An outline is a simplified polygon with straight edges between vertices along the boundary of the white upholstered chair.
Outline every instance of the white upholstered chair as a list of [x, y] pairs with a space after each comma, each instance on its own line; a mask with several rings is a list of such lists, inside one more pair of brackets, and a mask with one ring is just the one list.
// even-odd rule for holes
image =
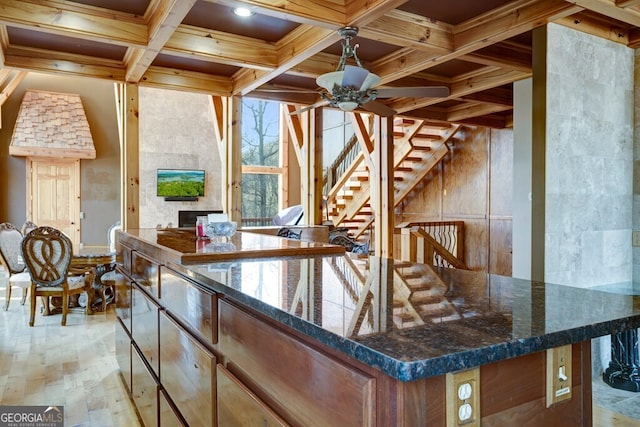
[[12, 287], [16, 286], [23, 289], [21, 304], [25, 303], [28, 292], [31, 282], [29, 274], [26, 270], [26, 265], [21, 254], [21, 244], [23, 237], [22, 233], [11, 223], [6, 222], [0, 224], [0, 263], [9, 274], [8, 281], [6, 287], [6, 299], [4, 309], [8, 310], [10, 302]]
[[[101, 288], [100, 292], [102, 311], [106, 310], [107, 301], [113, 298], [115, 294], [114, 290], [117, 281], [125, 280], [123, 276], [115, 270], [115, 264], [112, 265], [106, 267], [110, 269], [100, 276]], [[109, 227], [107, 238], [108, 245], [110, 252], [116, 252], [116, 248], [115, 235], [116, 231], [122, 229], [120, 221], [119, 220]]]

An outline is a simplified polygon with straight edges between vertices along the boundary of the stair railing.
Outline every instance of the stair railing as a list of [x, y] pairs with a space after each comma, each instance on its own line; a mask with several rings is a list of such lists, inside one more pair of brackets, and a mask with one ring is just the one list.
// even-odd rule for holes
[[402, 260], [419, 262], [442, 267], [469, 269], [464, 262], [464, 221], [444, 221], [442, 222], [414, 222], [401, 225], [400, 231], [401, 237], [401, 246], [400, 251]]

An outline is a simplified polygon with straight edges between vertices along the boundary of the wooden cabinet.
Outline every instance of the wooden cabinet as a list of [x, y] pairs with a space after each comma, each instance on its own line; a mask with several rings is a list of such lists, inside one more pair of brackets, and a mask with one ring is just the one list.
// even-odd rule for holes
[[135, 282], [150, 295], [158, 300], [160, 294], [159, 285], [159, 264], [142, 254], [136, 251], [132, 251], [131, 256], [131, 275]]
[[161, 389], [159, 393], [159, 408], [160, 414], [159, 423], [161, 427], [189, 427], [186, 423], [182, 418], [178, 411], [173, 404], [168, 396], [167, 397], [166, 391]]
[[159, 330], [158, 319], [159, 305], [148, 296], [135, 283], [132, 288], [131, 303], [131, 310], [132, 338], [138, 347], [155, 374], [159, 375], [160, 370], [159, 365]]
[[145, 362], [143, 357], [138, 350], [133, 344], [132, 353], [132, 375], [131, 394], [141, 418], [146, 427], [156, 426], [158, 418], [158, 400], [157, 396], [158, 388], [158, 383]]
[[131, 332], [131, 298], [132, 286], [131, 282], [127, 276], [125, 271], [119, 267], [115, 270], [124, 276], [126, 280], [119, 280], [115, 281], [115, 310], [118, 318], [122, 321], [123, 325], [130, 334]]
[[375, 405], [376, 379], [325, 354], [284, 332], [249, 314], [245, 311], [221, 299], [219, 305], [219, 347], [229, 365], [233, 364], [233, 373], [284, 419], [297, 425], [330, 426], [360, 426], [375, 425]]
[[161, 267], [161, 302], [166, 310], [199, 333], [211, 344], [217, 343], [217, 301], [216, 294], [179, 275], [166, 267]]
[[217, 365], [217, 394], [218, 426], [233, 427], [256, 426], [270, 427], [283, 426], [289, 425], [283, 420], [258, 398], [243, 384], [221, 365]]
[[174, 320], [163, 311], [160, 314], [160, 357], [161, 361], [160, 370], [160, 377], [164, 388], [189, 426], [210, 426], [215, 425], [215, 371], [216, 357]]

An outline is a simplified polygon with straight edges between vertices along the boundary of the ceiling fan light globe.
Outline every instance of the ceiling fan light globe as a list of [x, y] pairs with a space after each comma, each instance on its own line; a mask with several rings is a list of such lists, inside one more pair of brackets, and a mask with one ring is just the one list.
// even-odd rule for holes
[[352, 111], [356, 109], [359, 105], [359, 103], [358, 102], [350, 101], [345, 101], [343, 102], [339, 102], [338, 105], [339, 108], [344, 111]]
[[366, 91], [376, 86], [380, 83], [380, 78], [376, 74], [370, 73], [368, 75], [359, 89], [361, 91]]
[[318, 85], [330, 92], [332, 91], [335, 85], [340, 86], [342, 82], [344, 73], [343, 71], [332, 72], [323, 74], [317, 77], [316, 82]]

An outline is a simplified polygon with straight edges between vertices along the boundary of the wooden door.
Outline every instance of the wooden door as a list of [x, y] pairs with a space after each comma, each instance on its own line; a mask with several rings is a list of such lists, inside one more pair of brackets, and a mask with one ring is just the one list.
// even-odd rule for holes
[[76, 253], [80, 247], [80, 160], [38, 159], [28, 159], [27, 172], [28, 177], [27, 190], [29, 194], [27, 195], [28, 217], [39, 226], [49, 226], [59, 229], [69, 236], [73, 244]]

